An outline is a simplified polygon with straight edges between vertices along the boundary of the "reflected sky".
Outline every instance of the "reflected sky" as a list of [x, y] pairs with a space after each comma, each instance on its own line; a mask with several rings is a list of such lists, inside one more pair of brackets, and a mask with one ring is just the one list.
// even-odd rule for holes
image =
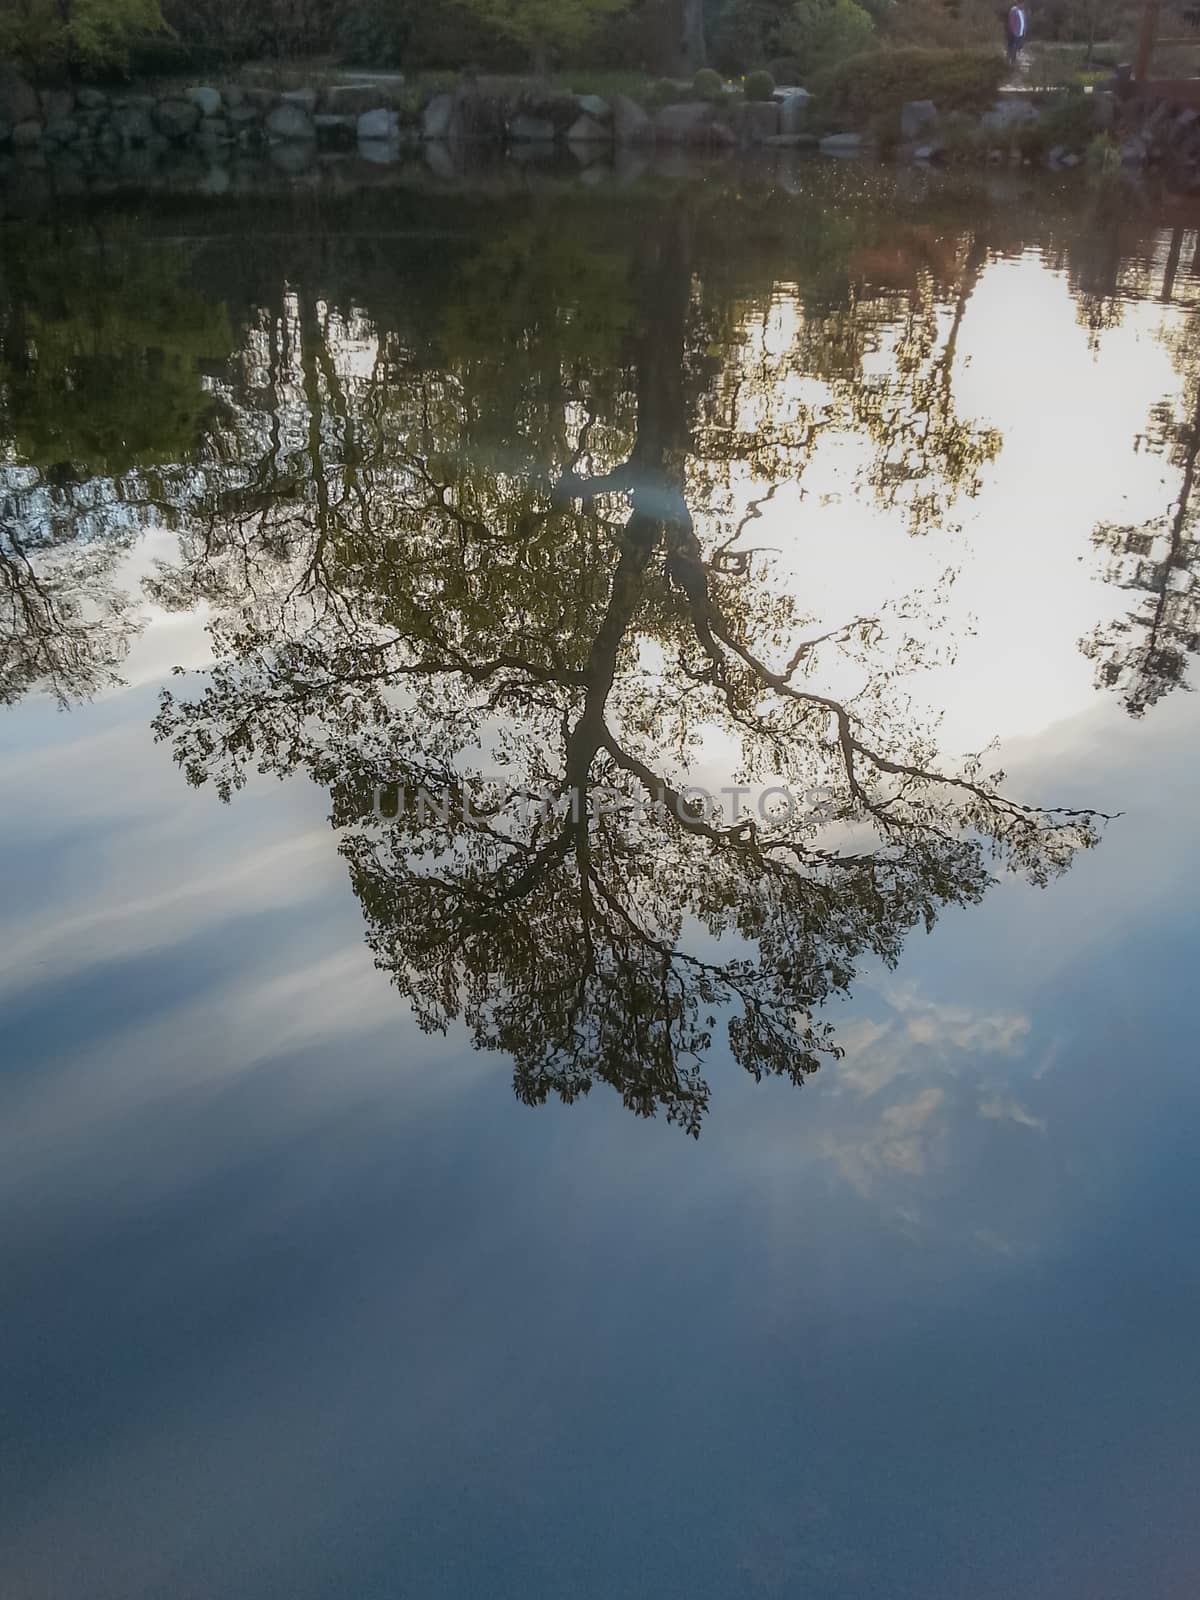
[[[1084, 284], [1089, 249], [1063, 261], [1065, 221], [1053, 211], [964, 271], [933, 283], [927, 248], [910, 289], [870, 195], [846, 279], [881, 330], [874, 361], [887, 376], [914, 299], [935, 360], [960, 315], [949, 387], [955, 416], [1001, 436], [977, 483], [912, 532], [909, 506], [879, 496], [849, 401], [798, 349], [832, 349], [844, 303], [822, 277], [722, 286], [725, 326], [704, 380], [706, 444], [727, 424], [730, 373], [766, 373], [736, 429], [761, 436], [800, 404], [829, 414], [803, 464], [739, 455], [695, 519], [705, 541], [776, 484], [744, 542], [771, 550], [773, 580], [821, 627], [942, 579], [933, 660], [904, 686], [953, 753], [1000, 735], [1009, 788], [1039, 802], [1122, 814], [1048, 889], [1010, 879], [907, 939], [895, 970], [868, 959], [848, 996], [830, 999], [844, 1056], [795, 1086], [742, 1073], [718, 1033], [706, 1066], [713, 1102], [699, 1142], [629, 1112], [602, 1084], [579, 1104], [520, 1105], [503, 1054], [473, 1048], [465, 1028], [425, 1034], [374, 962], [320, 784], [255, 775], [230, 806], [187, 784], [149, 728], [170, 668], [208, 665], [217, 603], [163, 607], [144, 588], [194, 532], [170, 526], [168, 482], [108, 574], [140, 619], [115, 683], [65, 710], [34, 690], [2, 711], [0, 977], [5, 1046], [0, 1125], [0, 1275], [5, 1297], [0, 1500], [0, 1588], [13, 1596], [527, 1594], [930, 1596], [1191, 1595], [1200, 1558], [1192, 1507], [1198, 1402], [1194, 1024], [1197, 709], [1187, 692], [1167, 693], [1140, 718], [1103, 687], [1079, 640], [1130, 608], [1091, 541], [1097, 523], [1143, 526], [1171, 509], [1181, 474], [1147, 439], [1163, 401], [1186, 417], [1198, 374], [1172, 355], [1196, 281], [1181, 271], [1178, 306], [1159, 301], [1163, 236], [1121, 249], [1120, 319], [1095, 331]], [[344, 373], [375, 371], [368, 264], [337, 262], [326, 292], [356, 312]], [[240, 325], [233, 271], [199, 261], [184, 287]], [[727, 781], [733, 746], [711, 725], [688, 770]], [[237, 356], [204, 374], [204, 392], [238, 396]], [[963, 239], [993, 222], [971, 196], [954, 217]], [[508, 225], [486, 214], [471, 225], [485, 249]], [[697, 274], [727, 270], [701, 251]]]

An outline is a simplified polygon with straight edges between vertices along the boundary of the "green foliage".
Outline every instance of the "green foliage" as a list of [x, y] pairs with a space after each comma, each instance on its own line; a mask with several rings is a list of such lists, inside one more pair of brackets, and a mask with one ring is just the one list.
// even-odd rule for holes
[[693, 90], [700, 99], [707, 100], [714, 100], [720, 98], [723, 92], [723, 81], [719, 73], [710, 68], [702, 68], [695, 75], [693, 82]]
[[1090, 170], [1106, 176], [1120, 171], [1121, 164], [1120, 147], [1108, 132], [1099, 132], [1094, 135], [1087, 147], [1085, 154], [1087, 164]]
[[93, 70], [122, 66], [127, 61], [131, 45], [163, 29], [159, 0], [14, 0], [0, 17], [0, 58], [11, 55], [36, 69], [70, 66]]
[[352, 0], [340, 21], [337, 37], [338, 52], [347, 63], [385, 67], [395, 67], [407, 62], [416, 23], [415, 6], [407, 0]]
[[1024, 124], [1018, 129], [1016, 143], [1022, 155], [1038, 161], [1056, 145], [1078, 152], [1089, 146], [1095, 132], [1095, 113], [1092, 101], [1080, 88], [1064, 95], [1035, 121]]
[[543, 58], [549, 52], [566, 51], [580, 47], [591, 37], [604, 21], [626, 10], [630, 0], [463, 0], [466, 9], [481, 22], [529, 53], [533, 58]]
[[872, 16], [854, 0], [798, 0], [783, 30], [783, 41], [800, 65], [802, 79], [829, 69], [865, 50], [874, 31]]
[[790, 12], [792, 0], [727, 0], [713, 34], [713, 59], [717, 65], [730, 74], [740, 74], [787, 53], [782, 41], [782, 32]]
[[901, 106], [907, 100], [931, 99], [942, 114], [956, 110], [978, 112], [990, 105], [1007, 73], [1007, 62], [999, 51], [974, 50], [970, 51], [930, 50], [910, 48], [871, 51], [848, 59], [824, 74], [816, 86], [818, 114], [843, 126], [863, 127], [871, 123], [891, 125], [898, 118]]
[[775, 83], [770, 73], [764, 70], [756, 70], [747, 75], [744, 86], [745, 98], [750, 101], [765, 102], [771, 100], [775, 89]]
[[[13, 299], [0, 310], [0, 428], [21, 458], [46, 471], [62, 467], [111, 476], [177, 459], [191, 449], [213, 414], [215, 401], [202, 382], [203, 365], [227, 355], [232, 338], [225, 311], [183, 283], [186, 260], [174, 250], [84, 250], [62, 242], [44, 251], [36, 271], [25, 271], [9, 285]], [[34, 258], [30, 251], [20, 258], [28, 269]]]
[[688, 97], [687, 92], [681, 89], [677, 83], [672, 80], [663, 78], [655, 81], [647, 86], [640, 98], [647, 110], [654, 110], [678, 103]]

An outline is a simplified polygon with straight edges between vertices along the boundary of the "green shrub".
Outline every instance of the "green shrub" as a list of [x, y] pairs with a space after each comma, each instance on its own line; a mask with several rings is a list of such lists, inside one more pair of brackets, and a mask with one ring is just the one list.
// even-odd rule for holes
[[874, 30], [874, 23], [868, 12], [854, 0], [798, 0], [783, 31], [784, 42], [802, 65], [803, 80], [830, 69], [866, 50]]
[[1036, 120], [1021, 125], [1017, 131], [1016, 144], [1022, 155], [1037, 161], [1057, 145], [1078, 152], [1088, 148], [1096, 131], [1096, 116], [1092, 99], [1077, 88], [1062, 96]]
[[798, 57], [785, 55], [767, 61], [767, 69], [771, 74], [777, 85], [799, 85], [803, 83], [804, 67]]
[[685, 91], [675, 82], [669, 79], [659, 79], [649, 84], [640, 96], [642, 103], [646, 109], [653, 111], [677, 103], [687, 98], [689, 91]]
[[710, 68], [701, 68], [695, 75], [693, 82], [693, 90], [698, 97], [704, 100], [714, 100], [722, 96], [723, 90], [723, 81], [720, 75], [714, 70]]
[[1002, 53], [983, 50], [928, 50], [916, 47], [875, 50], [854, 56], [821, 75], [814, 85], [818, 115], [839, 126], [862, 127], [874, 122], [880, 125], [895, 123], [904, 101], [931, 99], [941, 114], [956, 110], [979, 112], [990, 106], [1007, 74], [1007, 63]]
[[750, 101], [764, 102], [772, 100], [775, 88], [775, 82], [770, 73], [764, 70], [756, 70], [747, 75], [744, 84], [744, 91], [746, 99]]
[[407, 58], [414, 28], [413, 7], [391, 0], [352, 0], [340, 22], [337, 41], [340, 58], [349, 64], [388, 68], [402, 64]]

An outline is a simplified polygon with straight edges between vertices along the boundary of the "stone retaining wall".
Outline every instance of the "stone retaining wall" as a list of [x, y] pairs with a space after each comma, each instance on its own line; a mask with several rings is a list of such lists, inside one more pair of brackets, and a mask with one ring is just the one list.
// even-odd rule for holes
[[382, 159], [404, 147], [432, 142], [483, 143], [506, 147], [559, 145], [578, 149], [656, 144], [731, 147], [803, 139], [801, 126], [808, 98], [804, 90], [783, 90], [772, 103], [690, 102], [667, 107], [652, 116], [630, 98], [543, 92], [534, 86], [489, 88], [486, 82], [464, 82], [457, 89], [424, 97], [407, 88], [398, 74], [385, 82], [353, 81], [281, 91], [249, 83], [109, 91], [97, 88], [35, 90], [12, 69], [0, 67], [0, 150], [67, 154], [88, 166], [112, 161], [131, 150], [197, 149], [212, 153], [259, 153], [279, 145], [354, 150]]

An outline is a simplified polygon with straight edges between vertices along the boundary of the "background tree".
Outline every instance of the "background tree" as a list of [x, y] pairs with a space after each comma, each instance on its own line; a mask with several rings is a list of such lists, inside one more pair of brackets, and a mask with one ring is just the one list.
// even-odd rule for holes
[[[222, 604], [212, 630], [218, 665], [198, 696], [166, 695], [156, 726], [191, 780], [231, 795], [250, 771], [305, 772], [325, 787], [376, 958], [427, 1028], [464, 1023], [476, 1045], [512, 1055], [516, 1092], [531, 1103], [609, 1083], [639, 1115], [660, 1110], [696, 1134], [710, 1098], [703, 1065], [720, 1028], [746, 1071], [803, 1080], [836, 1045], [820, 1006], [850, 986], [864, 960], [896, 961], [909, 931], [986, 892], [991, 852], [1041, 883], [1096, 836], [1089, 814], [1043, 812], [1007, 798], [977, 763], [940, 770], [929, 734], [906, 710], [898, 676], [923, 660], [913, 641], [918, 603], [813, 632], [767, 556], [748, 543], [752, 514], [729, 527], [719, 507], [746, 462], [795, 477], [827, 421], [806, 405], [776, 411], [761, 440], [730, 429], [728, 417], [767, 405], [775, 387], [736, 353], [739, 328], [771, 297], [768, 284], [742, 305], [718, 268], [730, 218], [680, 200], [623, 221], [624, 290], [609, 260], [591, 277], [589, 227], [612, 242], [612, 216], [593, 216], [572, 236], [561, 219], [516, 225], [448, 283], [436, 365], [425, 347], [384, 343], [368, 392], [356, 400], [338, 372], [314, 291], [286, 315], [288, 358], [272, 383], [295, 409], [276, 427], [271, 471], [289, 462], [274, 498], [254, 487], [217, 501], [197, 553]], [[740, 778], [827, 788], [834, 834], [819, 819], [707, 814], [684, 795], [699, 728], [720, 728], [740, 752]], [[286, 526], [288, 560], [247, 596], [244, 553], [273, 547]], [[371, 807], [376, 786], [441, 797], [379, 825]], [[504, 772], [512, 795], [479, 801], [486, 772]], [[188, 575], [165, 572], [154, 594], [167, 601], [179, 580]], [[946, 419], [936, 436], [957, 459], [956, 431]], [[780, 268], [798, 272], [794, 231]], [[250, 533], [231, 542], [231, 515]]]
[[96, 69], [124, 65], [132, 47], [163, 29], [159, 0], [5, 0], [5, 9], [0, 14], [0, 58], [10, 54], [39, 68], [57, 63], [73, 68]]
[[581, 47], [606, 20], [628, 9], [629, 0], [464, 0], [465, 7], [486, 25], [527, 51], [537, 70], [545, 70], [554, 55]]

